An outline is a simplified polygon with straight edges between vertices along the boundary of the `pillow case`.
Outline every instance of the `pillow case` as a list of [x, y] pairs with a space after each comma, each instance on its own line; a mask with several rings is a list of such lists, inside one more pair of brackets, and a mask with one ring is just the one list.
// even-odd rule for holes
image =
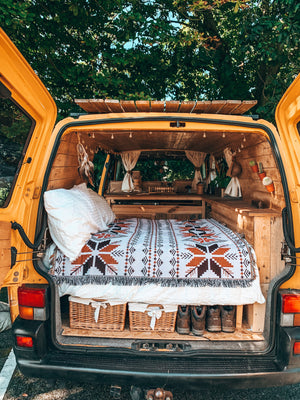
[[91, 234], [108, 229], [108, 225], [114, 221], [115, 216], [105, 199], [87, 187], [86, 182], [69, 189], [57, 189], [44, 192], [44, 202], [48, 217], [48, 224], [51, 237], [54, 242], [61, 251], [73, 262], [79, 256], [80, 252], [86, 241], [90, 238]]

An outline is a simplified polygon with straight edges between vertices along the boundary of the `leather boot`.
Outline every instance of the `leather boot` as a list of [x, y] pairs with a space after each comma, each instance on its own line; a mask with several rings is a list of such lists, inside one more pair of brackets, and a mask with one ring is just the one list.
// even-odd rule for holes
[[199, 336], [203, 335], [205, 328], [206, 315], [206, 311], [207, 307], [205, 306], [192, 306], [191, 309], [191, 315], [192, 333], [197, 336]]
[[222, 306], [221, 314], [222, 326], [222, 330], [223, 332], [232, 333], [235, 331], [236, 321], [236, 311], [235, 313], [236, 307], [234, 306]]
[[214, 306], [209, 306], [207, 310], [207, 316], [206, 320], [207, 326], [207, 330], [211, 332], [220, 332], [221, 330], [221, 319], [220, 306], [216, 305]]
[[190, 332], [190, 306], [178, 306], [177, 320], [176, 329], [179, 334], [189, 334]]

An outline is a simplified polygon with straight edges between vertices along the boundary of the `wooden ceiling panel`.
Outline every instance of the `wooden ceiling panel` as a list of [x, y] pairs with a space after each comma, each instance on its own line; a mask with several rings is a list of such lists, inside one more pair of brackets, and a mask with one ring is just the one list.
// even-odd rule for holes
[[[95, 131], [95, 139], [92, 139], [97, 142], [100, 148], [117, 153], [124, 151], [140, 150], [147, 151], [180, 151], [189, 150], [202, 151], [208, 153], [212, 153], [217, 156], [221, 155], [226, 147], [230, 147], [232, 151], [237, 151], [256, 144], [258, 139], [257, 134], [245, 134], [242, 132], [226, 132], [225, 138], [222, 131], [215, 132], [211, 131], [206, 132], [206, 137], [203, 137], [203, 132], [199, 131], [153, 131], [150, 135], [149, 131], [128, 131], [100, 132]], [[244, 139], [245, 135], [247, 139], [245, 143]], [[266, 140], [262, 138], [260, 140]]]

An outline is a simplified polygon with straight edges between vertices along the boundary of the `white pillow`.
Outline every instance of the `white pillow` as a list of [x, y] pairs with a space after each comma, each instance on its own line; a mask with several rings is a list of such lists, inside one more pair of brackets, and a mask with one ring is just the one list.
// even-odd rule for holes
[[51, 190], [44, 193], [44, 200], [45, 206], [48, 216], [48, 223], [50, 234], [54, 242], [61, 251], [73, 262], [79, 256], [80, 252], [86, 241], [90, 238], [91, 234], [108, 229], [108, 225], [114, 221], [115, 215], [103, 197], [99, 196], [98, 194], [87, 188], [86, 184], [82, 183], [73, 187], [72, 189], [61, 189]]
[[[86, 182], [81, 184], [73, 187], [71, 190], [78, 192], [80, 196], [87, 196], [90, 202], [90, 209], [95, 214], [91, 217], [98, 219], [97, 218], [103, 219], [104, 223], [108, 225], [114, 222], [115, 218], [115, 215], [105, 199], [99, 195], [91, 189], [87, 188]], [[98, 224], [101, 224], [100, 220]], [[98, 230], [104, 230], [103, 228]]]

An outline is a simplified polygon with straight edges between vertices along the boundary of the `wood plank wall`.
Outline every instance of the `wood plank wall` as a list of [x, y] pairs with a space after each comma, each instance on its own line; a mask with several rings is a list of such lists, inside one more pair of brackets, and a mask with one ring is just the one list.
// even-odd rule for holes
[[[280, 210], [285, 207], [285, 200], [279, 172], [269, 142], [265, 140], [257, 144], [250, 147], [246, 147], [239, 153], [237, 153], [237, 160], [242, 166], [242, 173], [239, 179], [241, 186], [243, 197], [246, 200], [262, 200], [268, 207]], [[263, 185], [257, 173], [252, 172], [249, 161], [254, 160], [258, 163], [261, 162], [266, 173], [273, 181], [275, 186], [275, 190], [274, 194], [270, 194]]]
[[[78, 172], [78, 166], [77, 145], [79, 140], [76, 132], [73, 132], [64, 136], [61, 141], [53, 164], [49, 178], [47, 190], [62, 188], [70, 189], [70, 188], [83, 182], [83, 181]], [[89, 134], [81, 133], [80, 136], [80, 141], [84, 146], [88, 154], [91, 161], [93, 160], [95, 151], [97, 147], [95, 141]]]
[[[237, 160], [242, 166], [242, 173], [239, 178], [242, 190], [243, 200], [262, 200], [268, 207], [280, 210], [285, 206], [283, 191], [279, 173], [270, 145], [267, 140], [262, 139], [260, 143], [247, 147], [247, 142], [241, 152], [237, 152]], [[78, 171], [78, 165], [77, 150], [78, 136], [76, 132], [73, 132], [64, 136], [61, 141], [50, 175], [48, 185], [48, 190], [59, 188], [69, 188], [83, 181], [79, 176]], [[275, 192], [273, 195], [267, 192], [258, 175], [251, 170], [248, 162], [255, 159], [258, 162], [262, 162], [264, 170], [268, 176], [273, 179], [275, 186]], [[87, 150], [91, 162], [97, 149], [97, 143], [91, 134], [85, 133], [80, 133], [80, 140]]]

